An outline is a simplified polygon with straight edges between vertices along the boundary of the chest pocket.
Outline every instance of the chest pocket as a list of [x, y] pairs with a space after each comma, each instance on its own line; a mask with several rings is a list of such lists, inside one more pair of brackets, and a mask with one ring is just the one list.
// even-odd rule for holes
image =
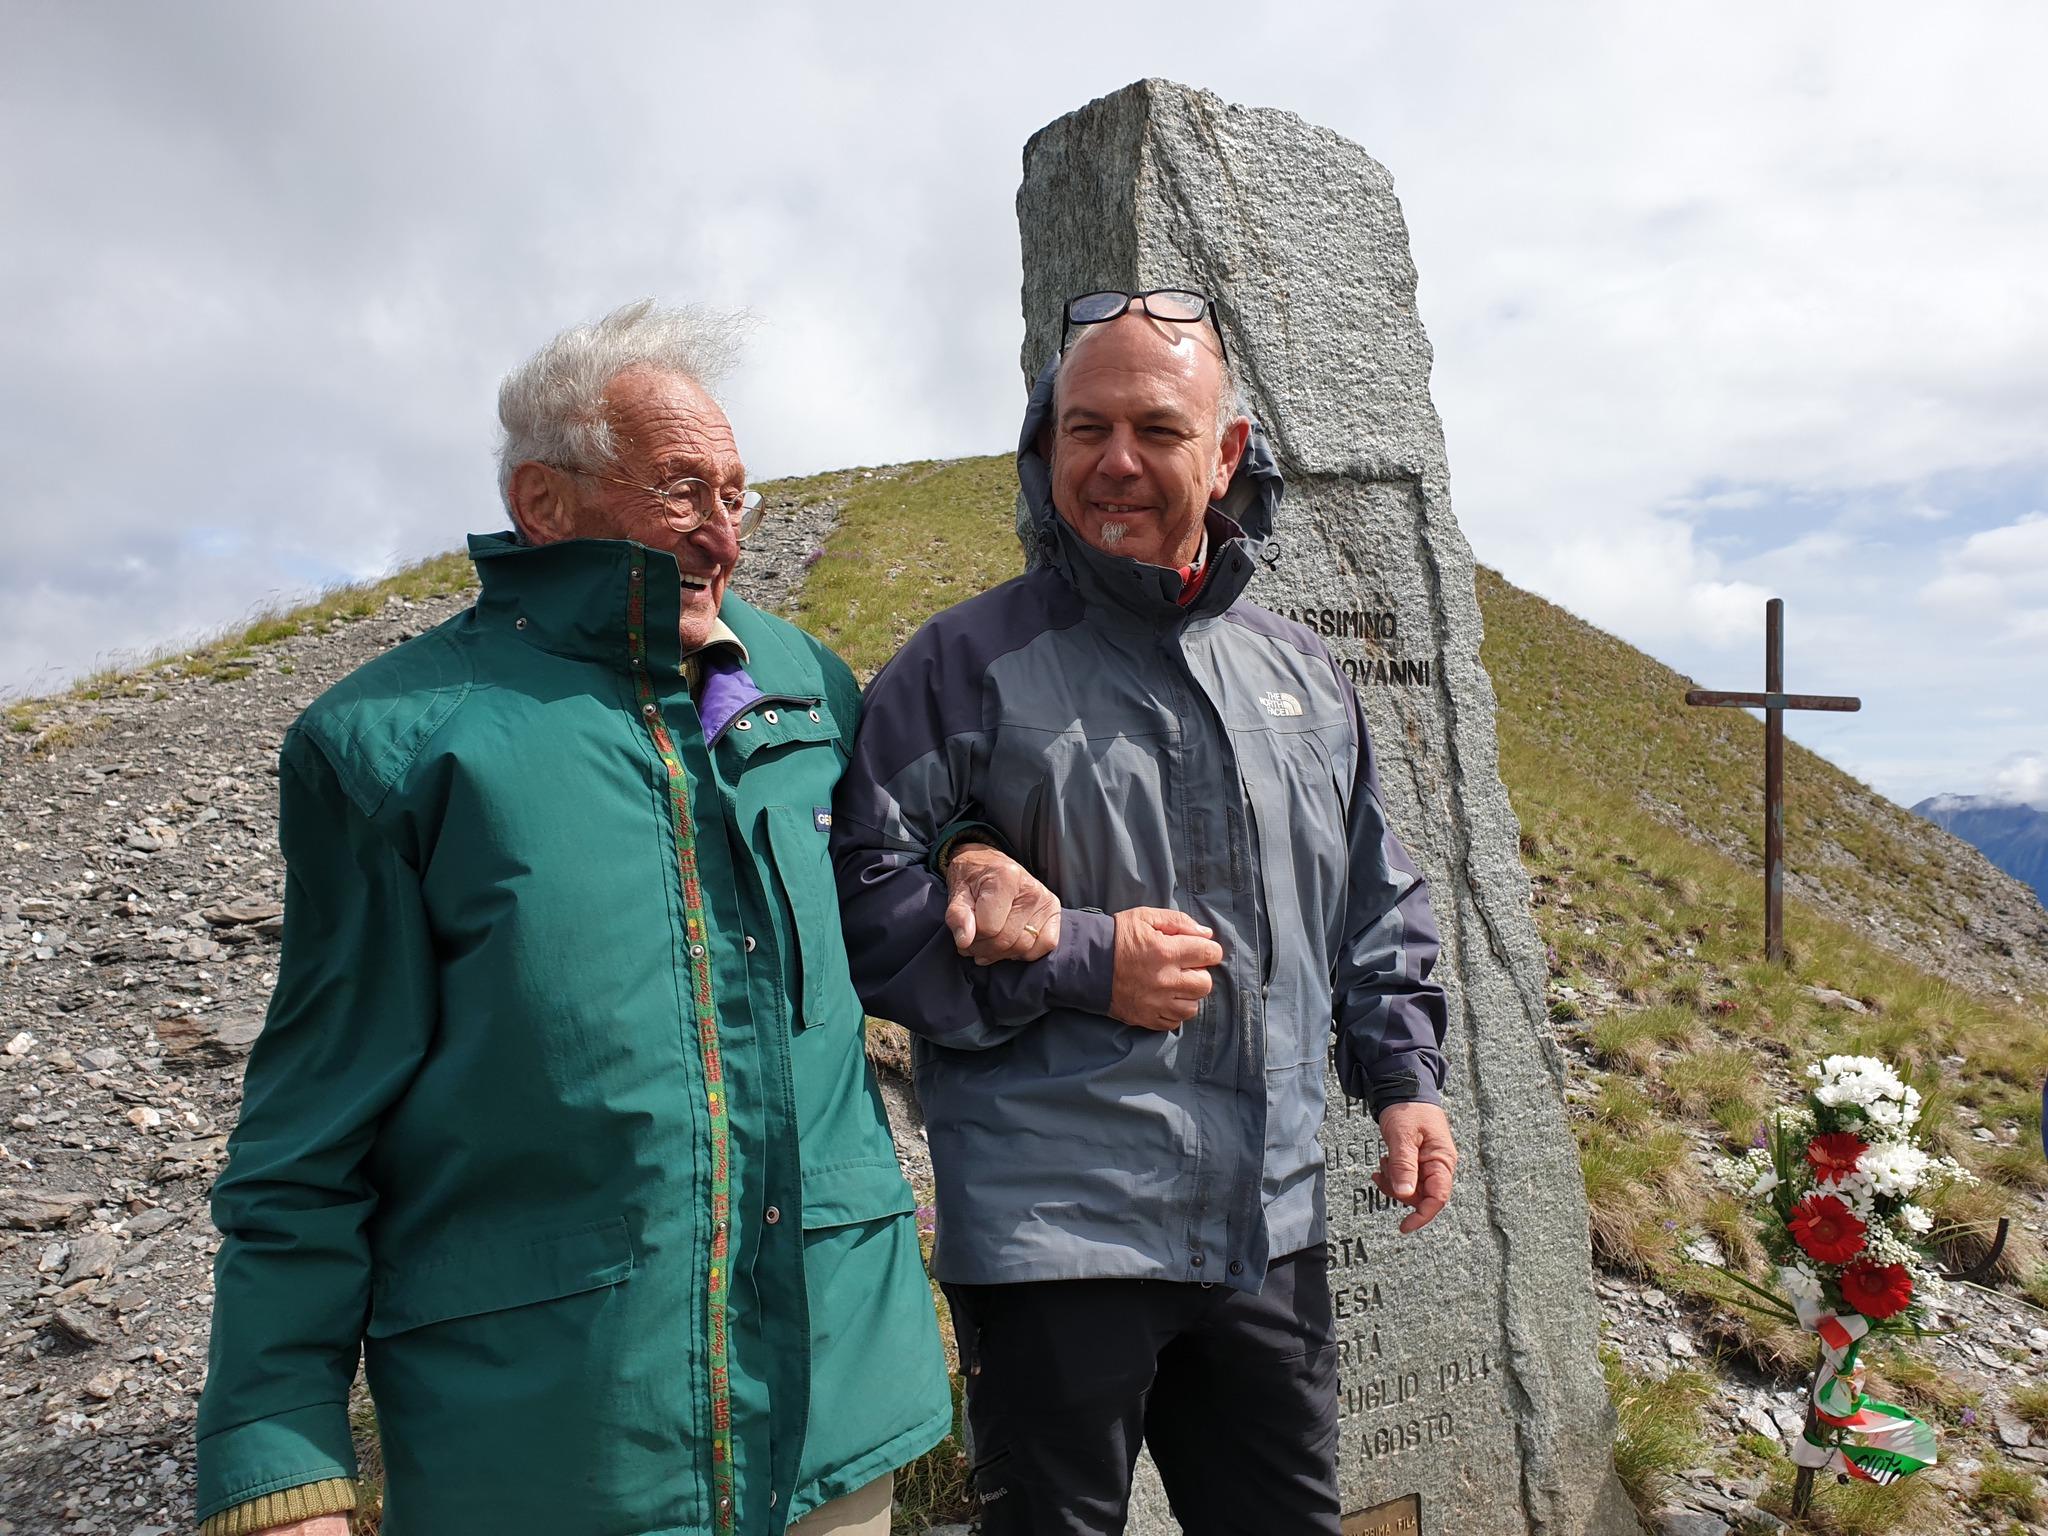
[[800, 1030], [830, 1024], [859, 1024], [863, 1013], [850, 979], [829, 852], [830, 813], [833, 791], [844, 765], [838, 723], [825, 703], [818, 699], [763, 697], [727, 725], [717, 747], [744, 801], [762, 806], [772, 878], [787, 920], [793, 1023]]
[[819, 806], [769, 806], [765, 811], [776, 876], [795, 931], [795, 950], [801, 970], [796, 1026], [800, 1029], [839, 1024], [858, 1026], [864, 1014], [851, 982], [829, 854], [829, 798]]
[[865, 1056], [864, 1012], [851, 980], [830, 855], [831, 797], [844, 766], [838, 724], [823, 702], [763, 699], [725, 730], [718, 750], [737, 754], [742, 797], [758, 807], [766, 843], [766, 874], [786, 925], [783, 951], [793, 1033], [789, 1058], [804, 1178], [806, 1230], [863, 1221], [909, 1208], [910, 1195], [897, 1168], [878, 1089]]
[[1262, 891], [1267, 1069], [1286, 1069], [1322, 1061], [1329, 1047], [1331, 1026], [1331, 978], [1342, 925], [1348, 873], [1349, 726], [1345, 717], [1276, 720], [1259, 727], [1231, 729], [1256, 849]]

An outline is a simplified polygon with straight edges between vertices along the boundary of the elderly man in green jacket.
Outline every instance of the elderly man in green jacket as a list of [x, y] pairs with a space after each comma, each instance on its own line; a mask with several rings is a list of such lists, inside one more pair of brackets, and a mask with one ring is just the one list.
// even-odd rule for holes
[[362, 668], [318, 699], [287, 735], [281, 758], [281, 837], [289, 868], [284, 960], [213, 1209], [221, 1234], [209, 1376], [199, 1411], [199, 1508], [206, 1533], [345, 1533], [355, 1477], [347, 1400], [360, 1353], [379, 1415], [385, 1471], [384, 1536], [578, 1536], [886, 1530], [892, 1472], [946, 1434], [952, 1410], [912, 1209], [863, 1047], [863, 1013], [848, 972], [828, 853], [831, 801], [856, 727], [859, 693], [846, 665], [807, 635], [726, 593], [741, 539], [760, 513], [726, 419], [706, 390], [727, 337], [696, 314], [637, 304], [559, 337], [504, 383], [502, 489], [518, 533], [471, 539], [483, 590], [475, 607]]

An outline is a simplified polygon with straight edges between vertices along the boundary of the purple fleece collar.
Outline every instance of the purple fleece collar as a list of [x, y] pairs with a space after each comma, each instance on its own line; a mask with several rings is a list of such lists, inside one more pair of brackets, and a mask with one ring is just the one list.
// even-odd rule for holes
[[706, 742], [713, 741], [733, 718], [763, 695], [731, 647], [721, 646], [704, 657], [702, 679], [698, 692], [697, 705]]

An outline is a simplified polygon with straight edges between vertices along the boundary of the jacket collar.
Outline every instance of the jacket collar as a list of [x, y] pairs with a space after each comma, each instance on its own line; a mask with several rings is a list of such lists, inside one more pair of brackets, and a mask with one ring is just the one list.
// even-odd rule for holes
[[1213, 506], [1206, 513], [1207, 574], [1200, 592], [1187, 607], [1180, 604], [1183, 582], [1179, 569], [1152, 565], [1095, 549], [1057, 515], [1040, 528], [1041, 542], [1048, 540], [1051, 562], [1089, 606], [1148, 625], [1170, 626], [1223, 613], [1239, 598], [1255, 570], [1243, 530]]
[[[673, 555], [632, 541], [583, 539], [533, 546], [508, 533], [469, 536], [468, 548], [482, 584], [476, 611], [487, 625], [503, 624], [526, 642], [552, 653], [628, 671], [639, 648], [649, 672], [656, 677], [677, 675], [681, 666], [679, 627], [681, 600], [680, 570]], [[720, 616], [728, 620], [736, 599], [728, 595]]]

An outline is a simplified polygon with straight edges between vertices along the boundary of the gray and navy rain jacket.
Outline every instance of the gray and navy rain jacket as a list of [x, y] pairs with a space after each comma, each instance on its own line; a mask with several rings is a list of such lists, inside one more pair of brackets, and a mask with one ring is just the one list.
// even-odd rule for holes
[[[1281, 479], [1259, 434], [1226, 499], [1242, 522], [1210, 510], [1207, 581], [1184, 608], [1179, 573], [1093, 550], [1056, 517], [1035, 435], [1051, 404], [1049, 368], [1028, 410], [1018, 464], [1044, 558], [1032, 571], [931, 618], [868, 687], [852, 760], [836, 794], [832, 844], [853, 977], [868, 1010], [913, 1031], [915, 1072], [937, 1183], [936, 1277], [955, 1284], [1119, 1277], [1219, 1282], [1256, 1292], [1270, 1261], [1325, 1238], [1320, 1128], [1332, 1029], [1342, 1087], [1373, 1106], [1439, 1098], [1445, 996], [1430, 978], [1440, 944], [1423, 879], [1387, 824], [1358, 698], [1316, 635], [1241, 598], [1254, 567], [1244, 528], [1269, 533]], [[931, 856], [964, 823], [988, 829], [1062, 901], [1060, 943], [1044, 960], [979, 967], [958, 955], [943, 919], [948, 894]], [[1225, 955], [1199, 1013], [1174, 1033], [1132, 1028], [1110, 1019], [1113, 913], [1134, 906], [1173, 907], [1212, 927]]]

